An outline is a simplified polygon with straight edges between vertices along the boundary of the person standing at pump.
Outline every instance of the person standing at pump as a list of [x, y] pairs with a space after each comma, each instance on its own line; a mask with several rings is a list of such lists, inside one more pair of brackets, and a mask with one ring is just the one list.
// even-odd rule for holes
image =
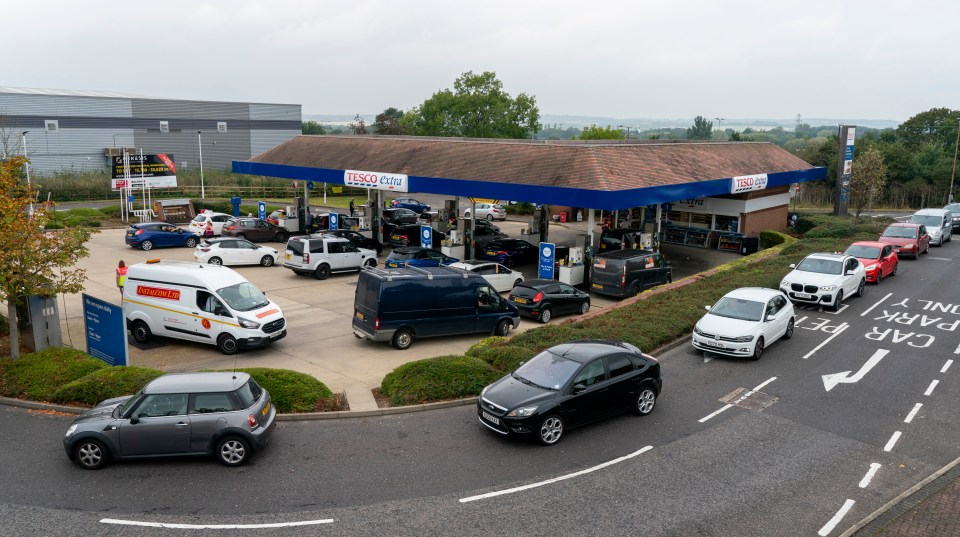
[[126, 279], [127, 268], [123, 260], [120, 260], [118, 266], [116, 270], [116, 283], [120, 291], [121, 295], [121, 300], [123, 297], [123, 291]]
[[349, 203], [349, 213], [352, 218], [355, 214], [355, 203], [354, 198], [351, 198], [350, 202]]

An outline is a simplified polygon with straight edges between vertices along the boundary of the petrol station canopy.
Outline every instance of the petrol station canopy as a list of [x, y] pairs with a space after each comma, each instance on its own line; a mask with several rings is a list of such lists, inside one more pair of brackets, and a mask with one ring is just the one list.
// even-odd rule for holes
[[[612, 210], [769, 188], [826, 178], [826, 167], [814, 167], [780, 147], [767, 142], [716, 142], [679, 140], [603, 141], [556, 141], [377, 136], [300, 135], [248, 161], [233, 161], [233, 172], [239, 173], [345, 185], [346, 172], [360, 170], [381, 174], [405, 175], [408, 182], [403, 191]], [[745, 190], [736, 185], [753, 185]]]

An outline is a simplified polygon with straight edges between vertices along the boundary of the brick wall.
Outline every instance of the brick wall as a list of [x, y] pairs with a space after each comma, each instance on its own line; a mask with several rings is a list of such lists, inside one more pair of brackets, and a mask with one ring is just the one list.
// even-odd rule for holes
[[782, 231], [786, 229], [788, 216], [788, 205], [782, 205], [744, 215], [741, 231], [745, 236], [758, 236], [761, 230], [771, 230]]

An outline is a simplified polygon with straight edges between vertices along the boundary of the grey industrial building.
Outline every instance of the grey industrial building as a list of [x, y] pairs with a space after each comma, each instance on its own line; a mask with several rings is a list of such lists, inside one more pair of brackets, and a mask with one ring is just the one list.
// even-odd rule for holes
[[172, 154], [179, 170], [198, 169], [202, 144], [203, 169], [229, 170], [232, 161], [249, 159], [301, 133], [301, 105], [167, 99], [104, 91], [86, 91], [0, 87], [0, 157], [10, 153], [22, 153], [22, 133], [26, 131], [26, 145], [31, 172], [42, 175], [63, 171], [109, 171], [112, 156], [120, 154], [122, 147], [147, 154]]

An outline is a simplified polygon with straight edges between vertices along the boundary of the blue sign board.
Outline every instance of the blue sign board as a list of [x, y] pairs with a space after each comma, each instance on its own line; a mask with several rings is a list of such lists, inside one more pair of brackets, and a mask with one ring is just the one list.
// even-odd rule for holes
[[329, 229], [332, 230], [338, 230], [338, 215], [335, 213], [330, 213], [329, 216]]
[[308, 181], [306, 184], [306, 186], [308, 190], [312, 190], [314, 189], [314, 185], [313, 181]]
[[421, 242], [421, 247], [426, 248], [433, 248], [433, 231], [431, 226], [422, 225], [420, 234]]
[[541, 242], [539, 245], [539, 250], [538, 277], [542, 279], [554, 279], [555, 257], [555, 253], [556, 249], [555, 244], [551, 243]]
[[261, 220], [265, 220], [267, 215], [266, 214], [266, 203], [263, 201], [258, 201], [257, 208], [258, 206], [258, 218]]
[[87, 353], [94, 357], [102, 360], [112, 366], [118, 365], [127, 366], [128, 362], [127, 332], [123, 312], [121, 307], [90, 296], [82, 293], [87, 349]]

